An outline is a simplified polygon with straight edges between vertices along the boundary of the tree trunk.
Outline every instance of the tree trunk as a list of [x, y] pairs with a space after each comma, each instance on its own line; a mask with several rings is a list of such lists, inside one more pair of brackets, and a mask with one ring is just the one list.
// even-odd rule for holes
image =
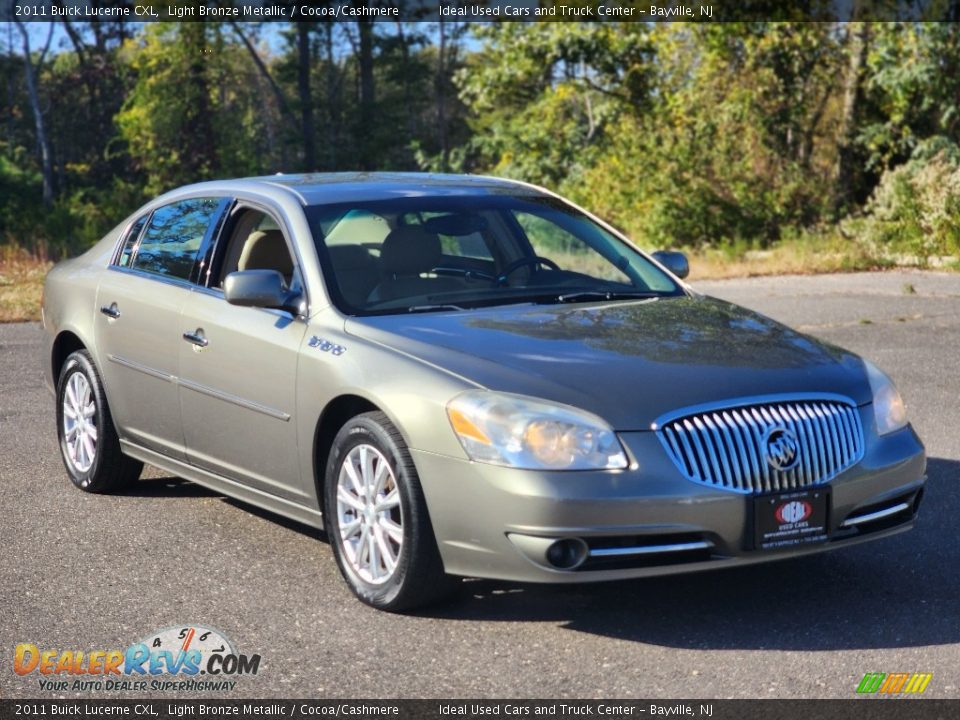
[[[54, 198], [54, 174], [52, 152], [50, 142], [46, 132], [38, 91], [36, 73], [31, 56], [29, 36], [21, 21], [15, 20], [15, 24], [22, 37], [22, 44], [24, 56], [26, 82], [29, 100], [34, 117], [38, 143], [41, 159], [43, 201], [45, 205], [50, 206]], [[40, 65], [46, 52], [45, 50], [40, 60]], [[51, 34], [53, 28], [51, 22]]]
[[447, 48], [445, 23], [441, 17], [439, 21], [439, 37], [437, 74], [435, 80], [435, 87], [437, 107], [437, 119], [441, 151], [441, 172], [449, 172], [449, 144], [446, 114], [446, 54]]
[[361, 152], [361, 163], [362, 169], [367, 170], [373, 169], [371, 152], [373, 144], [368, 134], [369, 129], [375, 126], [374, 119], [375, 95], [373, 57], [373, 21], [369, 20], [358, 20], [359, 42], [360, 98], [360, 117], [361, 127], [367, 130], [360, 132]]
[[311, 71], [310, 28], [308, 24], [299, 21], [297, 25], [298, 53], [298, 89], [301, 107], [301, 126], [303, 141], [305, 170], [309, 172], [316, 170], [316, 149], [314, 133], [313, 106], [310, 78]]
[[340, 109], [342, 105], [341, 101], [336, 59], [334, 49], [333, 31], [335, 26], [331, 23], [326, 23], [323, 25], [325, 36], [325, 43], [326, 101], [327, 106], [326, 111], [327, 128], [326, 139], [326, 148], [328, 155], [328, 167], [334, 170], [339, 169], [338, 164], [339, 160], [338, 153], [341, 135], [340, 124], [341, 120]]
[[826, 86], [804, 131], [799, 150], [798, 160], [804, 168], [810, 168], [813, 155], [816, 132], [824, 115], [828, 103], [833, 91], [832, 83]]
[[417, 127], [415, 111], [415, 106], [411, 84], [410, 51], [410, 47], [401, 21], [396, 21], [397, 37], [400, 44], [402, 56], [403, 86], [403, 95], [406, 113], [407, 138], [417, 138]]
[[834, 177], [834, 192], [833, 205], [835, 213], [840, 214], [849, 204], [854, 195], [855, 170], [854, 142], [855, 142], [861, 86], [870, 39], [870, 22], [851, 22], [848, 32], [848, 65], [844, 83], [843, 102]]
[[[204, 54], [208, 47], [207, 26], [203, 23], [181, 23], [178, 30], [179, 39], [191, 59], [187, 73], [183, 80], [182, 89], [187, 109], [182, 119], [184, 138], [182, 149], [185, 167], [182, 177], [207, 179], [219, 168], [217, 139], [212, 122], [212, 117], [209, 79]], [[171, 182], [179, 181], [178, 177], [170, 178]]]
[[231, 28], [240, 39], [244, 45], [261, 75], [267, 81], [274, 96], [277, 102], [279, 111], [283, 114], [288, 116], [292, 116], [286, 97], [267, 67], [259, 56], [256, 49], [244, 33], [236, 21], [230, 21]]

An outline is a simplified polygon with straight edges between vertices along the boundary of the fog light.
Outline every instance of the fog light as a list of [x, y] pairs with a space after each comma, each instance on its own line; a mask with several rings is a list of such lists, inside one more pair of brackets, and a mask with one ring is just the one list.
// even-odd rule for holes
[[582, 539], [576, 538], [560, 539], [550, 545], [546, 553], [546, 560], [554, 567], [559, 569], [570, 570], [577, 568], [587, 559], [589, 552], [588, 546]]

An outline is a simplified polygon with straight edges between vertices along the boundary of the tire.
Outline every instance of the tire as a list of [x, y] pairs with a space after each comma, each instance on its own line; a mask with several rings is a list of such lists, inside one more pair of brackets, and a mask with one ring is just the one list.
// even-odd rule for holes
[[324, 495], [327, 534], [338, 566], [349, 587], [362, 602], [381, 610], [396, 612], [413, 609], [439, 601], [454, 591], [455, 579], [445, 575], [415, 466], [400, 434], [383, 412], [368, 412], [353, 418], [344, 425], [334, 439], [325, 472]]
[[[61, 369], [56, 392], [56, 417], [61, 456], [70, 478], [75, 486], [86, 492], [103, 493], [123, 489], [139, 479], [143, 464], [124, 455], [121, 450], [100, 377], [87, 350], [79, 350], [68, 356]], [[83, 420], [77, 421], [78, 414]]]

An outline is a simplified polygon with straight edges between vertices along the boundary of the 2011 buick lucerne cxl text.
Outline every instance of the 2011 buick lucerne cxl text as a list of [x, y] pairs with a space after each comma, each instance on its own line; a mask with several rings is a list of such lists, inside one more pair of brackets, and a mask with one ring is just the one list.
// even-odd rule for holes
[[644, 254], [608, 225], [544, 189], [483, 177], [405, 174], [337, 174], [269, 177], [196, 184], [163, 195], [134, 213], [83, 256], [57, 264], [46, 280], [43, 314], [45, 375], [56, 394], [56, 423], [66, 472], [77, 487], [90, 492], [114, 491], [137, 480], [144, 462], [265, 509], [325, 529], [341, 573], [360, 600], [387, 611], [411, 608], [442, 598], [461, 576], [553, 583], [601, 581], [727, 567], [826, 550], [897, 533], [913, 526], [925, 483], [925, 454], [892, 381], [870, 362], [737, 306], [698, 294], [682, 282], [688, 266], [680, 253]]

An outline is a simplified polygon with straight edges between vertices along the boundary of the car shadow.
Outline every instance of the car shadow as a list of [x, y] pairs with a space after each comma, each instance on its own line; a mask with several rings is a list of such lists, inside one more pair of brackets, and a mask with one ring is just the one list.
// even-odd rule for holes
[[916, 647], [960, 642], [960, 545], [955, 540], [960, 494], [956, 492], [960, 461], [932, 458], [928, 465], [928, 483], [917, 526], [909, 533], [823, 554], [767, 564], [685, 575], [590, 585], [543, 586], [468, 580], [456, 601], [421, 614], [432, 617], [463, 621], [554, 622], [572, 631], [673, 648], [746, 650], [824, 650]]
[[213, 491], [184, 479], [172, 476], [142, 478], [128, 487], [114, 492], [113, 494], [134, 497], [162, 498], [167, 497], [173, 498], [192, 497], [222, 497], [222, 495]]
[[299, 533], [313, 538], [327, 543], [326, 533], [322, 530], [272, 512], [272, 511], [253, 506], [242, 501], [227, 497], [223, 500], [228, 504], [236, 508], [252, 514], [258, 517]]
[[235, 499], [182, 478], [165, 475], [161, 476], [162, 472], [151, 467], [138, 481], [127, 487], [113, 492], [112, 494], [130, 497], [153, 498], [177, 498], [202, 497], [219, 498], [226, 504], [281, 526], [326, 542], [326, 536], [323, 531], [269, 511]]

